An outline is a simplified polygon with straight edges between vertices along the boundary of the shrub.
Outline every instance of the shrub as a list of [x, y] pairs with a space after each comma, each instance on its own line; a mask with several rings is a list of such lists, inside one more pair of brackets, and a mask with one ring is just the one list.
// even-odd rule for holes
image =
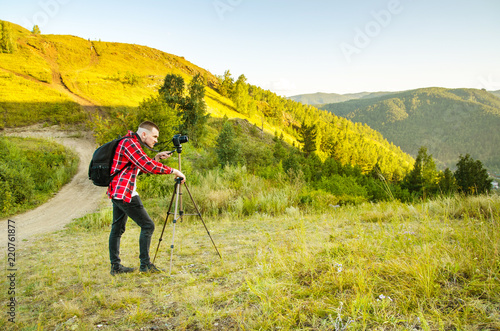
[[354, 196], [367, 197], [367, 192], [366, 188], [360, 185], [356, 182], [355, 178], [351, 177], [344, 176], [338, 175], [333, 175], [329, 177], [323, 176], [317, 186], [322, 189], [338, 196]]
[[38, 139], [10, 137], [0, 137], [0, 217], [8, 216], [37, 205], [45, 201], [70, 180], [77, 170], [79, 160], [75, 153], [58, 144]]

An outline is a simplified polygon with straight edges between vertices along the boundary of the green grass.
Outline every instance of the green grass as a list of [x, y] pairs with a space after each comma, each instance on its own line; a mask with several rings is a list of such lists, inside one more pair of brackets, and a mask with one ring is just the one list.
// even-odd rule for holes
[[50, 66], [43, 56], [45, 46], [42, 40], [33, 36], [26, 36], [21, 44], [19, 44], [14, 56], [13, 54], [0, 53], [0, 59], [1, 67], [10, 71], [25, 75], [46, 83], [52, 83], [52, 75]]
[[6, 127], [25, 126], [41, 122], [45, 122], [53, 124], [69, 124], [80, 123], [86, 120], [88, 117], [87, 113], [76, 103], [67, 96], [43, 84], [21, 78], [11, 73], [5, 73], [0, 70], [0, 128]]
[[[15, 24], [10, 24], [16, 40], [17, 51], [12, 54], [0, 54], [0, 69], [6, 69], [3, 71], [30, 77], [43, 83], [56, 83], [53, 79], [54, 74], [59, 74], [65, 86], [72, 92], [86, 99], [99, 106], [108, 107], [137, 107], [140, 102], [156, 93], [167, 73], [179, 74], [183, 76], [186, 82], [190, 81], [194, 72], [201, 72], [210, 82], [215, 82], [216, 78], [206, 70], [198, 67], [183, 58], [144, 46], [110, 42], [92, 41], [74, 36], [62, 35], [33, 35], [27, 30]], [[26, 102], [22, 90], [18, 86], [7, 81], [3, 86], [13, 90], [5, 96], [12, 102], [21, 103]], [[36, 96], [40, 98], [51, 97], [55, 92], [39, 88], [34, 94], [32, 90], [27, 95]], [[4, 96], [0, 94], [0, 100], [4, 100]]]
[[167, 73], [181, 74], [187, 82], [192, 78], [186, 72], [198, 71], [212, 79], [216, 79], [205, 70], [194, 65], [182, 58], [143, 46], [137, 45], [96, 41], [89, 41], [78, 37], [55, 35], [40, 36], [57, 49], [59, 67], [64, 84], [73, 92], [90, 100], [95, 104], [109, 107], [132, 106], [138, 106], [140, 102], [156, 93]]
[[[67, 230], [44, 236], [36, 241], [19, 244], [18, 304], [16, 328], [20, 330], [45, 330], [60, 329], [87, 330], [99, 328], [110, 330], [135, 330], [151, 328], [162, 330], [402, 330], [494, 330], [500, 328], [499, 196], [484, 197], [441, 199], [413, 206], [396, 202], [337, 208], [327, 213], [286, 215], [273, 217], [257, 214], [247, 218], [216, 217], [205, 220], [223, 257], [219, 259], [202, 225], [196, 217], [187, 217], [176, 226], [172, 273], [144, 275], [137, 272], [115, 277], [109, 275], [107, 239], [110, 217], [109, 210], [77, 220]], [[139, 228], [130, 221], [122, 242], [121, 256], [124, 264], [137, 266]], [[173, 225], [167, 224], [156, 264], [168, 270]], [[153, 254], [156, 249], [162, 224], [158, 224], [152, 243]], [[10, 327], [3, 314], [0, 327]]]

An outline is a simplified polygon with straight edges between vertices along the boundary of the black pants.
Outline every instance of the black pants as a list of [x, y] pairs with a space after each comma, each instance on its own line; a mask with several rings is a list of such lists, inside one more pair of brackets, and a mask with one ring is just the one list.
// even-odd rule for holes
[[119, 256], [120, 250], [120, 240], [122, 235], [125, 231], [127, 219], [129, 216], [141, 229], [139, 243], [140, 254], [139, 256], [141, 265], [148, 265], [150, 262], [149, 251], [152, 237], [155, 227], [154, 223], [145, 209], [139, 196], [134, 196], [131, 202], [127, 203], [121, 200], [112, 199], [113, 209], [113, 221], [109, 239], [109, 244], [110, 262], [113, 264], [119, 264], [121, 261]]

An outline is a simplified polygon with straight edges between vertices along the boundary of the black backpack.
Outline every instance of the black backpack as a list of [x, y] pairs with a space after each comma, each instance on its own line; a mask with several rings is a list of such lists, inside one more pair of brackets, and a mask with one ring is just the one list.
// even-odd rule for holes
[[92, 157], [89, 167], [88, 175], [90, 180], [92, 180], [93, 184], [97, 186], [106, 187], [110, 184], [113, 178], [124, 170], [132, 162], [128, 162], [124, 167], [117, 171], [113, 174], [111, 174], [111, 169], [114, 156], [119, 142], [124, 139], [129, 137], [122, 137], [113, 140], [104, 144], [95, 150]]

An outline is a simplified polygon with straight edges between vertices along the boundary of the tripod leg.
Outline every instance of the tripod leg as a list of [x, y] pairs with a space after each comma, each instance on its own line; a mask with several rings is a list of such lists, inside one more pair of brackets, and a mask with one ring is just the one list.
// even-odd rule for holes
[[176, 183], [174, 186], [174, 190], [172, 196], [169, 206], [166, 218], [165, 217], [165, 222], [163, 226], [162, 230], [157, 247], [152, 263], [154, 263], [159, 249], [160, 244], [162, 240], [162, 239], [168, 219], [171, 213], [170, 213], [173, 201], [176, 194]]
[[176, 188], [175, 193], [176, 198], [174, 211], [173, 228], [172, 236], [171, 253], [170, 260], [169, 275], [171, 275], [174, 248], [175, 232], [175, 228], [177, 220], [178, 211], [178, 207], [180, 191], [180, 184], [176, 184]]
[[186, 184], [185, 182], [184, 185], [187, 191], [196, 210], [198, 215], [200, 218], [204, 226], [207, 233], [210, 238], [213, 245], [217, 253], [222, 260], [222, 257], [218, 250], [212, 237], [207, 227], [197, 206], [191, 194], [189, 189]]

